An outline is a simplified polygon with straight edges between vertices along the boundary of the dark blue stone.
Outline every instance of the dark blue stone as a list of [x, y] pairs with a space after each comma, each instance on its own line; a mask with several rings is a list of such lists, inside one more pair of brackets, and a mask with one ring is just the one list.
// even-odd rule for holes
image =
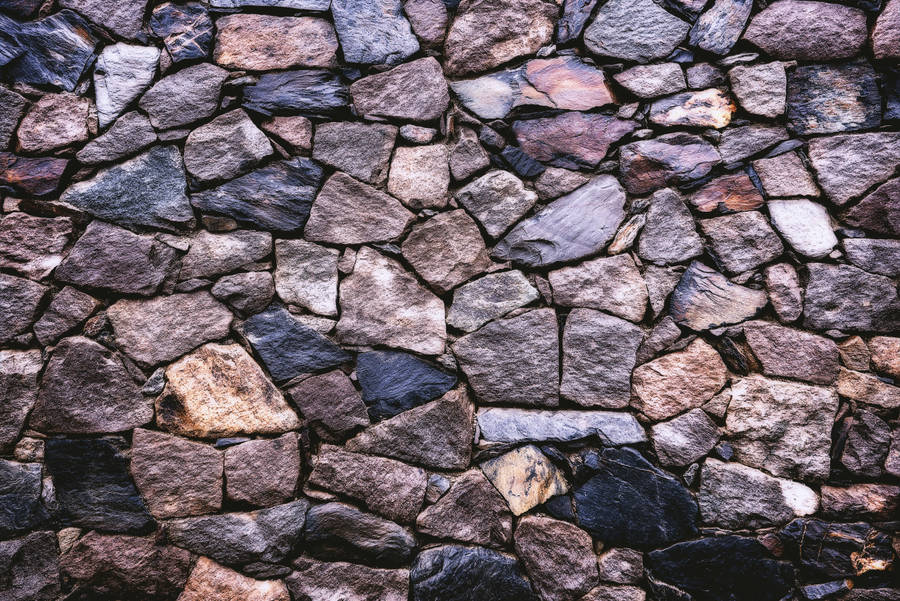
[[153, 33], [164, 41], [166, 47], [174, 62], [178, 62], [196, 59], [203, 59], [208, 56], [214, 35], [214, 27], [206, 7], [196, 2], [191, 2], [184, 5], [166, 3], [155, 8], [150, 19], [149, 24]]
[[407, 410], [439, 397], [451, 389], [457, 381], [456, 375], [444, 371], [410, 354], [396, 351], [373, 351], [360, 354], [357, 360], [357, 375], [362, 391], [362, 397], [369, 409], [369, 414], [372, 419], [382, 419], [394, 416]]
[[425, 550], [419, 553], [410, 570], [410, 581], [413, 601], [538, 601], [538, 597], [533, 591], [520, 564], [514, 557], [484, 548], [448, 545]]
[[349, 104], [349, 89], [336, 73], [326, 70], [309, 69], [263, 74], [257, 83], [244, 88], [244, 97], [243, 106], [248, 110], [268, 116], [277, 113], [297, 113], [330, 114], [347, 108]]
[[507, 146], [500, 154], [510, 169], [514, 171], [518, 176], [524, 179], [533, 179], [540, 175], [545, 171], [546, 167], [542, 164], [527, 154], [518, 147], [512, 146]]
[[41, 491], [41, 465], [37, 463], [24, 464], [0, 459], [0, 537], [10, 537], [36, 527], [46, 516], [40, 503]]

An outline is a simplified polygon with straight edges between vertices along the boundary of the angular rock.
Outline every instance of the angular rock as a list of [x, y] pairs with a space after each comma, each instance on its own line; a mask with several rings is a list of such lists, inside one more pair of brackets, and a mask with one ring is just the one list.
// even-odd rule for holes
[[210, 5], [216, 8], [232, 8], [255, 7], [263, 8], [267, 7], [319, 12], [327, 11], [329, 7], [327, 1], [323, 0], [211, 0]]
[[243, 106], [248, 110], [271, 117], [275, 112], [309, 112], [323, 114], [330, 114], [346, 108], [350, 102], [349, 89], [339, 76], [331, 71], [319, 69], [303, 69], [301, 70], [267, 73], [260, 76], [258, 82], [244, 87]]
[[743, 108], [748, 112], [752, 114], [774, 119], [784, 113], [786, 100], [786, 92], [787, 78], [784, 64], [779, 62], [770, 63], [747, 66], [740, 65], [733, 68], [728, 73], [732, 91]]
[[700, 236], [696, 233], [694, 221], [690, 212], [677, 192], [670, 189], [664, 189], [654, 193], [647, 214], [647, 222], [642, 230], [638, 241], [637, 254], [644, 260], [663, 265], [685, 261], [701, 254], [703, 250], [703, 244]]
[[270, 253], [272, 248], [271, 235], [263, 232], [240, 231], [218, 234], [210, 233], [204, 230], [198, 232], [189, 239], [190, 246], [183, 258], [179, 277], [181, 281], [197, 278], [207, 278], [230, 272], [263, 259]]
[[551, 601], [566, 601], [578, 599], [598, 583], [598, 570], [591, 537], [584, 531], [569, 523], [542, 516], [526, 516], [518, 522], [515, 533], [515, 548], [535, 588], [542, 598]]
[[787, 131], [782, 125], [751, 124], [743, 126], [726, 128], [723, 132], [717, 148], [719, 153], [726, 164], [733, 164], [748, 158], [790, 137]]
[[811, 263], [807, 266], [809, 277], [805, 299], [805, 326], [817, 329], [867, 330], [878, 332], [895, 332], [900, 322], [900, 299], [893, 283], [886, 277], [868, 273], [852, 266]]
[[518, 316], [491, 322], [477, 331], [461, 338], [451, 347], [478, 400], [484, 403], [505, 403], [536, 406], [556, 406], [558, 402], [558, 383], [559, 347], [556, 314], [550, 309], [537, 309]]
[[[871, 355], [870, 350], [865, 341], [860, 336], [852, 336], [837, 345], [841, 364], [850, 369], [865, 371], [869, 370]], [[878, 337], [872, 339], [873, 344]]]
[[460, 189], [455, 196], [456, 200], [477, 219], [489, 236], [495, 238], [501, 235], [514, 223], [523, 217], [537, 201], [537, 196], [531, 191], [525, 189], [522, 181], [508, 171], [492, 170]]
[[871, 360], [873, 368], [877, 371], [896, 379], [900, 380], [900, 338], [896, 337], [876, 336], [869, 340], [868, 348], [871, 353]]
[[440, 64], [431, 56], [400, 65], [386, 72], [373, 74], [358, 80], [350, 86], [350, 91], [356, 111], [366, 119], [381, 118], [392, 118], [413, 121], [428, 121], [438, 118], [448, 106], [449, 95]]
[[638, 349], [637, 356], [637, 364], [642, 364], [657, 356], [661, 352], [673, 347], [674, 343], [680, 338], [682, 333], [680, 328], [676, 325], [674, 319], [670, 316], [665, 316], [652, 328]]
[[321, 162], [364, 182], [376, 185], [382, 184], [387, 177], [388, 165], [398, 130], [396, 126], [384, 124], [370, 124], [351, 122], [328, 122], [317, 125], [313, 145], [313, 158]]
[[216, 23], [216, 43], [213, 52], [213, 61], [227, 68], [261, 71], [299, 67], [329, 67], [335, 62], [338, 43], [334, 29], [327, 20], [314, 17], [286, 17], [256, 14], [244, 14], [240, 13], [217, 18]]
[[305, 540], [312, 554], [325, 559], [348, 559], [390, 567], [396, 567], [407, 564], [416, 547], [415, 539], [410, 531], [392, 522], [360, 511], [349, 505], [341, 503], [328, 503], [310, 508], [305, 527]]
[[417, 601], [536, 601], [540, 598], [535, 594], [516, 557], [479, 547], [466, 547], [454, 545], [445, 545], [425, 550], [418, 554], [411, 568], [409, 576], [413, 599]]
[[557, 23], [556, 42], [562, 44], [579, 38], [597, 3], [597, 0], [564, 0], [562, 12]]
[[301, 240], [278, 240], [275, 245], [276, 267], [275, 274], [275, 286], [280, 298], [287, 303], [301, 306], [317, 314], [329, 316], [337, 316], [337, 267], [339, 255], [338, 251]]
[[531, 217], [519, 223], [495, 246], [491, 257], [500, 260], [511, 260], [529, 267], [547, 266], [562, 262], [575, 260], [599, 252], [611, 240], [624, 217], [625, 192], [616, 179], [608, 175], [599, 175], [577, 190], [553, 202]]
[[871, 40], [873, 53], [876, 59], [900, 59], [900, 21], [900, 2], [888, 0], [876, 21], [871, 34]]
[[845, 221], [850, 224], [879, 233], [890, 235], [897, 235], [900, 230], [900, 204], [897, 200], [897, 191], [900, 187], [900, 179], [895, 179], [887, 182], [866, 197], [846, 214]]
[[891, 520], [900, 507], [900, 487], [895, 485], [868, 483], [862, 484], [852, 484], [846, 487], [822, 486], [821, 491], [821, 504], [823, 517], [838, 518], [843, 520], [856, 519], [881, 520]]
[[408, 147], [397, 147], [391, 165], [390, 174], [387, 186], [388, 192], [405, 203], [409, 207], [415, 210], [424, 208], [435, 209], [443, 208], [447, 204], [450, 173], [448, 164], [449, 156], [447, 146], [442, 144], [424, 146]]
[[715, 87], [705, 90], [684, 92], [655, 101], [651, 106], [649, 116], [652, 123], [665, 127], [681, 126], [692, 127], [705, 127], [722, 128], [730, 124], [733, 113], [738, 109], [728, 95]]
[[238, 109], [221, 115], [192, 131], [185, 142], [184, 155], [184, 165], [189, 174], [201, 182], [233, 178], [248, 171], [258, 162], [273, 152], [271, 144], [263, 132], [258, 129], [243, 110]]
[[224, 601], [234, 601], [241, 599], [256, 601], [290, 601], [290, 595], [284, 582], [280, 580], [256, 580], [222, 566], [205, 557], [201, 557], [191, 572], [183, 592], [179, 597], [179, 601], [203, 601], [211, 599], [220, 599]]
[[690, 30], [689, 45], [704, 51], [719, 55], [727, 55], [739, 38], [746, 24], [753, 6], [752, 0], [716, 0], [711, 7], [705, 10]]
[[307, 154], [312, 148], [313, 125], [309, 119], [301, 115], [292, 116], [274, 116], [261, 123], [261, 128], [280, 142], [293, 154]]
[[543, 503], [552, 497], [568, 492], [568, 485], [561, 471], [534, 445], [527, 445], [482, 463], [481, 468], [487, 478], [505, 499], [512, 513], [518, 516]]
[[539, 299], [539, 293], [520, 271], [506, 271], [499, 273], [486, 275], [458, 288], [454, 293], [453, 302], [448, 311], [447, 324], [466, 332], [472, 332], [491, 320], [499, 318], [515, 309]]
[[175, 63], [206, 58], [209, 54], [214, 34], [214, 27], [206, 6], [196, 2], [190, 2], [183, 5], [166, 2], [154, 8], [149, 21], [149, 26], [154, 35], [162, 39], [169, 55]]
[[48, 276], [62, 262], [62, 252], [69, 242], [73, 228], [72, 222], [68, 217], [48, 218], [36, 217], [20, 212], [14, 212], [6, 215], [0, 222], [0, 267], [11, 269], [27, 277], [39, 280]]
[[744, 35], [744, 39], [774, 58], [820, 61], [854, 57], [866, 42], [867, 34], [866, 15], [862, 10], [830, 3], [806, 0], [787, 0], [770, 6], [755, 15]]
[[387, 345], [429, 355], [436, 355], [443, 352], [446, 337], [445, 310], [442, 301], [424, 288], [397, 262], [368, 247], [363, 247], [359, 251], [353, 273], [342, 281], [340, 288], [341, 317], [336, 327], [337, 336], [342, 343], [360, 345]]
[[42, 485], [41, 474], [42, 469], [40, 463], [21, 463], [0, 459], [0, 519], [0, 536], [7, 538], [23, 533], [40, 526], [48, 517], [41, 504]]
[[830, 460], [831, 430], [838, 403], [837, 395], [831, 389], [805, 384], [772, 380], [759, 375], [750, 375], [732, 384], [732, 398], [726, 418], [726, 430], [738, 461], [780, 477], [796, 478], [805, 481], [819, 481], [828, 477]]
[[[710, 241], [712, 255], [729, 273], [741, 273], [752, 269], [776, 259], [784, 250], [783, 244], [762, 213], [755, 211], [747, 211], [700, 221], [701, 229]], [[771, 212], [774, 202], [770, 202], [769, 207]]]
[[75, 155], [78, 161], [84, 164], [91, 165], [120, 160], [145, 149], [157, 141], [157, 136], [148, 118], [137, 111], [131, 111], [119, 117], [105, 133], [90, 142]]
[[658, 423], [652, 426], [650, 435], [654, 448], [661, 465], [683, 467], [700, 460], [710, 452], [716, 444], [719, 438], [717, 426], [702, 409], [693, 409], [668, 421]]
[[643, 443], [647, 439], [642, 427], [632, 415], [622, 412], [566, 410], [555, 410], [551, 411], [513, 408], [479, 408], [477, 415], [480, 438], [484, 441], [506, 443], [537, 442], [565, 442], [595, 436], [605, 445], [614, 446]]
[[809, 142], [809, 157], [824, 192], [835, 204], [843, 205], [867, 190], [891, 177], [895, 169], [900, 163], [900, 134], [892, 132], [872, 132], [874, 133], [854, 134], [815, 138]]
[[147, 0], [126, 0], [111, 6], [101, 0], [61, 0], [60, 5], [65, 8], [72, 9], [79, 12], [91, 21], [108, 29], [119, 36], [129, 39], [133, 39], [139, 36]]
[[876, 376], [857, 372], [841, 368], [837, 379], [837, 391], [841, 396], [882, 409], [889, 410], [900, 407], [900, 388], [887, 384]]
[[180, 70], [161, 79], [143, 95], [139, 103], [140, 108], [147, 113], [152, 124], [158, 130], [179, 128], [212, 116], [218, 107], [221, 91], [228, 74], [226, 70], [208, 63], [201, 63]]
[[773, 200], [768, 203], [769, 212], [773, 224], [796, 251], [810, 258], [822, 258], [829, 254], [838, 241], [832, 229], [827, 210], [821, 205], [805, 199]]
[[82, 325], [101, 304], [98, 300], [70, 286], [66, 286], [55, 295], [42, 316], [34, 325], [34, 331], [38, 342], [45, 346], [55, 343], [59, 338]]
[[148, 88], [154, 77], [161, 52], [157, 47], [132, 45], [123, 42], [104, 47], [98, 58], [94, 73], [94, 80], [99, 127], [104, 128], [113, 122], [125, 109], [130, 104]]
[[25, 98], [15, 92], [4, 87], [0, 86], [0, 108], [2, 108], [0, 119], [0, 149], [4, 150], [8, 148], [14, 132], [20, 121], [25, 111], [27, 104]]
[[372, 351], [359, 354], [357, 360], [357, 375], [362, 391], [362, 399], [367, 405], [370, 416], [375, 419], [392, 417], [442, 395], [455, 385], [456, 377], [409, 354], [395, 351]]
[[322, 562], [306, 557], [300, 557], [292, 563], [295, 571], [285, 579], [289, 590], [299, 599], [314, 599], [332, 596], [349, 599], [378, 599], [382, 601], [404, 601], [408, 600], [409, 578], [409, 569], [379, 569], [352, 563], [338, 562]]
[[854, 265], [869, 272], [890, 277], [900, 277], [900, 241], [883, 239], [859, 238], [844, 238], [843, 244], [848, 260]]
[[788, 263], [778, 263], [766, 267], [763, 272], [764, 280], [769, 299], [778, 317], [782, 322], [789, 323], [798, 319], [802, 313], [803, 304], [802, 291], [796, 269]]
[[678, 324], [699, 331], [742, 322], [753, 317], [763, 309], [767, 303], [767, 296], [764, 292], [735, 284], [716, 271], [694, 260], [688, 268], [677, 285], [671, 299], [670, 312]]
[[563, 112], [555, 117], [517, 121], [513, 122], [513, 130], [523, 151], [535, 159], [555, 166], [572, 169], [587, 167], [594, 167], [605, 157], [610, 146], [637, 128], [637, 123], [600, 114], [575, 112]]
[[0, 344], [5, 344], [31, 327], [38, 316], [38, 309], [47, 291], [45, 287], [29, 280], [0, 273], [0, 327]]
[[615, 80], [633, 94], [641, 98], [651, 98], [676, 93], [685, 89], [686, 85], [684, 74], [680, 65], [676, 63], [660, 63], [647, 65], [638, 65], [614, 75]]
[[38, 377], [43, 365], [40, 351], [36, 350], [21, 351], [13, 350], [1, 350], [0, 355], [0, 395], [5, 401], [0, 407], [0, 451], [5, 453], [15, 445], [25, 421], [36, 400], [38, 391]]
[[614, 548], [603, 552], [597, 559], [600, 581], [614, 582], [620, 584], [635, 584], [640, 582], [643, 577], [643, 554], [636, 550], [624, 548]]
[[762, 364], [762, 370], [765, 375], [800, 379], [808, 382], [827, 385], [833, 383], [838, 376], [838, 346], [830, 339], [763, 321], [753, 321], [745, 324], [743, 328], [747, 342], [756, 357]]
[[261, 311], [269, 305], [275, 294], [275, 285], [271, 274], [267, 272], [245, 272], [222, 277], [213, 286], [210, 291], [214, 298], [226, 304], [240, 315], [252, 314]]
[[17, 133], [18, 147], [26, 153], [47, 153], [60, 148], [87, 141], [89, 137], [89, 115], [91, 108], [91, 100], [67, 93], [44, 95], [29, 108], [18, 127]]
[[681, 184], [704, 177], [722, 160], [714, 147], [700, 137], [685, 133], [670, 133], [651, 139], [630, 143], [620, 148], [619, 161], [623, 184], [631, 194], [645, 194], [670, 184]]
[[403, 7], [400, 0], [378, 0], [378, 2], [363, 2], [359, 0], [334, 0], [331, 4], [331, 10], [345, 60], [350, 63], [395, 65], [402, 62], [407, 58], [419, 51], [419, 44], [403, 11]]
[[338, 369], [317, 376], [313, 376], [302, 381], [287, 390], [287, 395], [300, 410], [304, 419], [321, 437], [327, 440], [341, 439], [360, 427], [368, 426], [369, 422], [365, 406], [349, 378]]
[[863, 476], [877, 478], [882, 475], [882, 466], [888, 454], [891, 437], [891, 429], [884, 421], [868, 411], [860, 411], [850, 419], [845, 441], [840, 457], [841, 464], [852, 473]]
[[486, 152], [479, 142], [477, 134], [469, 128], [460, 128], [457, 140], [451, 144], [449, 158], [449, 166], [452, 177], [456, 180], [462, 181], [489, 166], [490, 162]]
[[584, 33], [585, 46], [594, 54], [643, 63], [666, 56], [684, 39], [691, 26], [650, 0], [614, 0], [603, 5], [597, 13], [592, 23], [588, 25]]
[[74, 206], [96, 217], [124, 226], [143, 226], [172, 231], [191, 227], [195, 219], [187, 197], [185, 174], [180, 153], [175, 146], [156, 146], [132, 159], [101, 170], [93, 178], [73, 184], [61, 194], [60, 201]]
[[58, 598], [60, 591], [60, 578], [58, 561], [57, 538], [53, 531], [42, 531], [29, 534], [21, 538], [0, 542], [0, 565], [4, 566], [7, 579], [2, 592], [9, 601], [52, 601]]
[[403, 11], [409, 20], [413, 31], [420, 40], [427, 46], [438, 46], [443, 42], [448, 21], [448, 8], [441, 0], [409, 0], [403, 4]]
[[764, 199], [746, 172], [741, 171], [715, 178], [692, 193], [689, 198], [690, 203], [699, 211], [703, 213], [729, 213], [756, 209], [764, 205]]
[[[233, 501], [244, 502], [257, 506], [270, 506], [287, 501], [293, 498], [298, 479], [300, 475], [301, 459], [297, 433], [290, 432], [275, 439], [265, 439], [251, 440], [227, 449], [224, 456], [224, 472], [227, 485], [227, 498]], [[260, 478], [260, 474], [265, 474], [265, 478]]]
[[0, 152], [0, 185], [12, 188], [16, 193], [35, 196], [44, 196], [52, 194], [58, 190], [60, 182], [69, 164], [69, 160], [46, 157], [35, 158], [18, 156], [11, 153]]
[[767, 196], [774, 198], [803, 196], [816, 198], [819, 194], [819, 190], [796, 151], [769, 158], [764, 158], [752, 162], [752, 166], [758, 177]]
[[789, 126], [796, 135], [807, 135], [837, 133], [877, 127], [881, 122], [881, 99], [874, 70], [866, 60], [845, 63], [821, 65], [808, 65], [796, 67], [789, 73], [787, 93], [787, 117]]

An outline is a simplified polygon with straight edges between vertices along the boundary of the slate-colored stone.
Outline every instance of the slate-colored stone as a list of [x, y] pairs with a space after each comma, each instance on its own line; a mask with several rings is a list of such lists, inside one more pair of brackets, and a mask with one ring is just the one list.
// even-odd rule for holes
[[194, 130], [188, 135], [184, 149], [184, 166], [188, 173], [200, 182], [208, 182], [234, 178], [247, 172], [260, 161], [274, 152], [271, 144], [263, 132], [256, 127], [243, 110], [237, 109], [221, 115]]
[[90, 165], [120, 160], [145, 149], [157, 141], [157, 136], [148, 118], [137, 111], [131, 111], [118, 118], [107, 131], [87, 144], [76, 154], [76, 158], [83, 164]]
[[348, 107], [350, 99], [349, 88], [338, 75], [328, 70], [316, 69], [299, 70], [268, 73], [261, 75], [256, 83], [244, 87], [243, 96], [243, 105], [247, 110], [267, 116], [285, 112], [309, 112], [317, 114], [332, 114]]
[[753, 5], [752, 0], [716, 0], [708, 9], [704, 11], [691, 28], [689, 36], [689, 45], [704, 51], [719, 55], [728, 54], [739, 38], [750, 15]]
[[613, 76], [615, 80], [633, 94], [642, 98], [652, 98], [682, 91], [686, 86], [684, 74], [680, 65], [675, 62], [644, 65], [637, 65]]
[[805, 298], [805, 326], [824, 330], [830, 328], [884, 332], [896, 331], [900, 318], [900, 298], [893, 283], [887, 277], [868, 273], [853, 266], [812, 263], [807, 266], [809, 277]]
[[507, 171], [492, 170], [455, 192], [455, 198], [482, 226], [490, 237], [496, 238], [501, 235], [514, 223], [524, 216], [537, 200], [535, 193], [525, 189], [522, 180]]
[[313, 158], [366, 183], [377, 185], [384, 183], [388, 174], [388, 167], [398, 130], [396, 126], [385, 124], [371, 124], [351, 122], [327, 122], [317, 125], [313, 142]]
[[330, 67], [335, 61], [338, 44], [334, 29], [327, 20], [315, 17], [289, 17], [258, 14], [239, 13], [221, 17], [216, 20], [216, 43], [213, 53], [213, 61], [227, 68], [261, 71], [302, 67]]
[[716, 444], [719, 438], [717, 426], [708, 415], [701, 409], [691, 409], [685, 413], [667, 421], [655, 424], [651, 429], [650, 435], [654, 449], [661, 464], [668, 466], [686, 466], [702, 458], [710, 452]]
[[29, 328], [38, 317], [38, 309], [47, 291], [46, 287], [26, 279], [0, 273], [0, 343], [6, 343]]
[[1, 350], [0, 355], [0, 396], [6, 400], [0, 407], [0, 451], [5, 453], [15, 446], [26, 418], [36, 401], [38, 390], [38, 377], [43, 366], [40, 350], [19, 351], [15, 350]]
[[417, 557], [410, 571], [410, 580], [413, 601], [464, 601], [535, 601], [539, 598], [533, 591], [518, 560], [511, 556], [483, 548], [446, 545], [422, 551]]
[[882, 467], [888, 454], [891, 437], [890, 427], [885, 422], [869, 411], [860, 411], [847, 421], [848, 427], [844, 444], [840, 457], [841, 464], [853, 474], [873, 478], [877, 478], [882, 475]]
[[595, 436], [606, 445], [613, 446], [642, 443], [647, 440], [644, 430], [633, 415], [623, 412], [567, 410], [546, 410], [511, 408], [491, 408], [479, 408], [477, 415], [480, 437], [484, 441], [507, 443], [536, 442], [550, 441], [555, 442], [565, 442]]
[[82, 14], [91, 21], [108, 29], [117, 35], [129, 39], [134, 39], [139, 35], [145, 10], [146, 10], [147, 0], [127, 0], [110, 5], [102, 0], [61, 0], [60, 5], [65, 8], [72, 9]]
[[372, 564], [382, 567], [396, 568], [407, 564], [416, 548], [415, 538], [410, 531], [388, 520], [362, 512], [347, 504], [333, 502], [312, 507], [307, 514], [304, 536], [306, 545], [314, 556], [324, 559], [353, 561]]
[[331, 11], [345, 60], [350, 63], [396, 65], [419, 51], [419, 44], [403, 11], [403, 7], [400, 0], [379, 0], [375, 2], [367, 2], [356, 0], [332, 0]]
[[357, 376], [362, 392], [362, 399], [368, 407], [369, 415], [374, 419], [382, 419], [392, 417], [441, 396], [456, 384], [457, 377], [410, 354], [396, 351], [372, 351], [359, 354], [357, 360]]
[[619, 154], [620, 171], [623, 183], [628, 191], [633, 194], [645, 194], [670, 184], [683, 184], [704, 177], [722, 160], [714, 147], [700, 137], [686, 133], [670, 133], [651, 139], [630, 143], [621, 148]]
[[733, 283], [721, 274], [701, 263], [694, 261], [683, 274], [672, 295], [669, 311], [677, 323], [699, 331], [742, 322], [755, 316], [764, 308], [768, 301], [765, 292]]
[[323, 374], [306, 378], [286, 391], [287, 395], [300, 410], [307, 424], [325, 440], [333, 441], [344, 438], [357, 429], [369, 425], [369, 419], [365, 405], [349, 377], [339, 370], [333, 370]]
[[438, 118], [448, 106], [449, 94], [440, 64], [432, 57], [426, 57], [402, 64], [388, 71], [367, 76], [354, 82], [350, 87], [353, 103], [358, 113], [365, 118], [391, 118], [412, 121], [428, 121]]
[[60, 158], [44, 157], [37, 158], [18, 156], [12, 153], [0, 152], [0, 189], [10, 189], [15, 193], [33, 196], [45, 196], [55, 193], [58, 189], [61, 180], [69, 164], [69, 160]]
[[893, 235], [900, 233], [900, 201], [898, 201], [897, 191], [900, 187], [900, 177], [884, 183], [846, 213], [845, 220], [849, 224], [882, 234]]
[[562, 12], [558, 21], [555, 38], [557, 43], [562, 44], [579, 38], [597, 3], [597, 0], [564, 0], [563, 5]]
[[869, 272], [890, 277], [900, 277], [900, 241], [887, 239], [855, 238], [845, 238], [842, 242], [848, 260], [854, 265]]
[[26, 109], [27, 103], [26, 99], [19, 94], [3, 86], [0, 86], [0, 120], [0, 150], [6, 150], [8, 147], [17, 126]]
[[142, 46], [119, 43], [105, 47], [98, 57], [94, 73], [94, 81], [99, 127], [105, 128], [123, 113], [126, 107], [130, 104], [148, 88], [154, 78], [161, 51], [154, 46]]
[[218, 107], [221, 90], [229, 71], [208, 63], [201, 63], [180, 70], [161, 79], [142, 96], [138, 106], [147, 113], [152, 124], [157, 130], [172, 129], [185, 126], [212, 116]]
[[717, 148], [724, 162], [728, 165], [734, 164], [750, 157], [780, 142], [787, 140], [790, 136], [785, 128], [781, 125], [751, 124], [735, 127], [730, 127], [723, 130]]
[[647, 220], [638, 240], [637, 251], [638, 256], [646, 261], [663, 265], [686, 261], [701, 254], [703, 250], [703, 242], [696, 230], [693, 217], [678, 193], [668, 188], [654, 193], [650, 201], [650, 206], [647, 212]]
[[506, 271], [498, 273], [489, 274], [457, 288], [454, 292], [453, 301], [448, 311], [447, 324], [465, 332], [472, 332], [491, 320], [501, 317], [513, 310], [537, 300], [540, 294], [520, 271]]
[[216, 234], [203, 230], [190, 237], [188, 252], [182, 257], [181, 268], [178, 275], [180, 281], [196, 278], [208, 278], [233, 271], [261, 260], [269, 254], [272, 248], [271, 235], [265, 232], [257, 232], [240, 230], [227, 233]]
[[100, 305], [100, 301], [70, 286], [66, 286], [55, 295], [41, 317], [34, 325], [33, 329], [38, 342], [45, 346], [55, 343], [59, 338], [81, 326]]
[[213, 42], [214, 27], [206, 7], [198, 2], [189, 2], [182, 5], [171, 2], [166, 2], [153, 8], [149, 21], [149, 26], [154, 35], [162, 39], [169, 54], [175, 63], [206, 58], [209, 54]]
[[872, 132], [871, 133], [851, 134], [813, 138], [809, 144], [809, 154], [810, 162], [826, 195], [837, 205], [845, 205], [852, 199], [859, 196], [871, 188], [889, 179], [900, 162], [900, 132]]
[[22, 534], [40, 525], [48, 517], [41, 503], [42, 484], [41, 477], [41, 463], [21, 463], [0, 459], [0, 536], [6, 538]]
[[798, 66], [788, 73], [787, 114], [788, 123], [793, 132], [799, 135], [824, 134], [875, 128], [881, 124], [881, 98], [874, 69], [866, 60], [845, 63]]
[[668, 55], [687, 35], [690, 25], [650, 0], [616, 0], [606, 3], [600, 8], [591, 24], [585, 29], [584, 38], [587, 49], [599, 55], [643, 63]]

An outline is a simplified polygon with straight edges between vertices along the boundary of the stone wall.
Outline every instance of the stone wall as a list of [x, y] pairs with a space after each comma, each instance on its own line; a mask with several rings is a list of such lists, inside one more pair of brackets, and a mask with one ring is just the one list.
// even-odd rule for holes
[[115, 0], [0, 0], [0, 601], [777, 601], [781, 600], [896, 601], [900, 598], [900, 297], [900, 0], [558, 0]]

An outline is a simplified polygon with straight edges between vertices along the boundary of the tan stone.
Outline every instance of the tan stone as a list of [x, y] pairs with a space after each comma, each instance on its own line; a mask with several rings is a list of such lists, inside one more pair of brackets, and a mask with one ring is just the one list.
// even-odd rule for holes
[[871, 358], [874, 369], [879, 372], [894, 378], [900, 379], [900, 337], [875, 336], [869, 342], [869, 349], [871, 353]]
[[79, 97], [73, 94], [46, 94], [32, 106], [20, 123], [17, 134], [19, 146], [25, 153], [42, 153], [73, 144], [86, 141], [89, 137], [89, 118], [91, 103], [89, 99]]
[[312, 147], [313, 124], [307, 117], [296, 115], [298, 116], [275, 116], [261, 123], [261, 128], [267, 133], [277, 138], [288, 147], [288, 150], [296, 154], [307, 153]]
[[871, 405], [886, 410], [891, 410], [900, 407], [900, 388], [887, 384], [871, 374], [861, 373], [841, 368], [837, 380], [837, 392], [842, 396], [864, 404]]
[[448, 199], [448, 189], [450, 181], [449, 162], [449, 151], [445, 144], [408, 147], [398, 147], [394, 153], [387, 185], [389, 193], [402, 201], [409, 207], [416, 210], [424, 208], [438, 209], [446, 206]]
[[505, 499], [514, 515], [521, 515], [552, 497], [568, 492], [568, 485], [561, 471], [534, 445], [527, 445], [480, 464], [485, 475]]
[[225, 67], [260, 71], [298, 67], [328, 67], [334, 64], [338, 43], [334, 29], [330, 23], [324, 19], [312, 17], [284, 17], [256, 14], [235, 14], [219, 18], [216, 22], [217, 33], [215, 49], [213, 55], [215, 62]]
[[[849, 369], [860, 371], [869, 371], [871, 357], [870, 350], [865, 341], [859, 336], [852, 336], [838, 345], [838, 350], [840, 358], [842, 364]], [[900, 347], [897, 348], [896, 353], [900, 353]], [[873, 339], [873, 343], [877, 339]]]
[[184, 590], [176, 601], [290, 601], [290, 595], [284, 582], [280, 580], [255, 580], [223, 566], [205, 557], [200, 557], [191, 573]]
[[577, 265], [551, 271], [548, 275], [553, 291], [554, 302], [563, 306], [584, 307], [602, 310], [631, 321], [637, 322], [641, 320], [646, 309], [648, 298], [647, 288], [641, 275], [631, 256], [627, 254], [611, 257], [602, 257], [585, 261]]
[[538, 515], [528, 515], [519, 520], [515, 533], [515, 548], [534, 586], [545, 601], [573, 601], [598, 584], [598, 568], [591, 537], [587, 532], [570, 523]]

